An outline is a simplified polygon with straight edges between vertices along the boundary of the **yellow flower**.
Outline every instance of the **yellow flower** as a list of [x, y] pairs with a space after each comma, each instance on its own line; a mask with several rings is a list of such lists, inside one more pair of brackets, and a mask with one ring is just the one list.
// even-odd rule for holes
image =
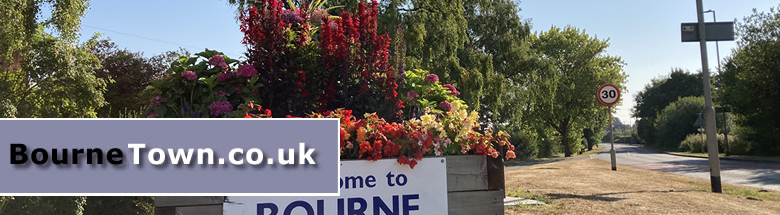
[[365, 128], [361, 127], [360, 127], [357, 132], [357, 142], [360, 143], [365, 142], [366, 138], [366, 132]]
[[426, 125], [431, 123], [435, 120], [435, 116], [434, 115], [426, 114], [420, 117], [423, 123], [423, 125]]
[[456, 111], [460, 110], [461, 105], [462, 105], [460, 101], [458, 100], [456, 100], [451, 103], [451, 111], [455, 112]]
[[478, 113], [476, 111], [472, 111], [471, 113], [471, 117], [475, 119], [475, 120], [479, 118]]
[[461, 120], [462, 119], [467, 119], [465, 118], [469, 115], [468, 114], [466, 110], [460, 110], [458, 113], [458, 114]]

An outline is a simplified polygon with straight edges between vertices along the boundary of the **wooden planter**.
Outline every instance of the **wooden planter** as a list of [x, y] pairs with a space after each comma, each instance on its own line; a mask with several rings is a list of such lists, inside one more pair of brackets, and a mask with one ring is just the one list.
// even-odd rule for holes
[[[505, 194], [504, 168], [502, 159], [481, 155], [464, 155], [460, 156], [447, 156], [447, 182], [448, 214], [453, 215], [504, 215], [503, 199]], [[155, 215], [222, 215], [224, 197], [165, 197], [161, 196], [155, 198]]]

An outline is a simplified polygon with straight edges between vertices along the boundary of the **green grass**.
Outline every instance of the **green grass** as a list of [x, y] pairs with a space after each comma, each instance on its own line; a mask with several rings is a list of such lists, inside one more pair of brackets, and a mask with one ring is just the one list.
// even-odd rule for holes
[[530, 199], [546, 203], [547, 204], [551, 204], [552, 200], [549, 196], [541, 194], [530, 192], [524, 191], [521, 189], [514, 191], [507, 191], [506, 194], [508, 196], [518, 197], [521, 198]]

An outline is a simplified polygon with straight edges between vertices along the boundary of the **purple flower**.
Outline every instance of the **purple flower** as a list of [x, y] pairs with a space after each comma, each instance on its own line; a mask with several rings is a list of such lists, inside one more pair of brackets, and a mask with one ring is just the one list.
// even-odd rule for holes
[[407, 92], [407, 97], [408, 97], [412, 100], [413, 100], [419, 96], [415, 91], [411, 91]]
[[233, 75], [233, 73], [225, 72], [227, 73], [220, 73], [216, 80], [222, 82], [229, 80]]
[[218, 65], [219, 68], [224, 71], [228, 71], [229, 70], [229, 66], [225, 63], [222, 63]]
[[227, 101], [219, 101], [212, 103], [209, 107], [212, 115], [216, 116], [232, 112], [233, 108], [231, 104]]
[[148, 114], [147, 112], [146, 118], [159, 118], [159, 115], [153, 112], [149, 112]]
[[449, 84], [444, 84], [443, 87], [448, 89], [452, 95], [457, 96], [461, 94], [456, 90], [456, 88], [455, 87]]
[[161, 104], [162, 97], [159, 95], [158, 95], [154, 97], [150, 100], [150, 104], [151, 108], [155, 108], [160, 106]]
[[439, 81], [439, 77], [435, 74], [429, 74], [425, 76], [424, 81], [431, 83], [435, 83]]
[[294, 10], [283, 10], [281, 16], [282, 21], [286, 24], [291, 25], [302, 23], [305, 19], [300, 15], [300, 11], [301, 10], [298, 9]]
[[451, 108], [451, 103], [445, 100], [446, 101], [442, 101], [439, 105], [439, 108], [444, 111], [448, 112], [450, 111], [452, 107]]
[[225, 61], [223, 56], [219, 55], [214, 55], [209, 59], [209, 63], [214, 66], [219, 66], [221, 64], [225, 64]]
[[194, 80], [197, 79], [197, 75], [192, 71], [184, 71], [182, 74], [182, 76], [186, 79], [190, 80]]
[[235, 73], [240, 76], [249, 78], [250, 77], [251, 77], [258, 74], [257, 70], [256, 70], [253, 65], [249, 64], [245, 65], [243, 65], [239, 67], [237, 72]]
[[329, 15], [329, 14], [326, 10], [322, 9], [316, 9], [310, 16], [310, 21], [313, 26], [318, 26], [322, 25], [323, 21], [323, 19], [327, 19]]

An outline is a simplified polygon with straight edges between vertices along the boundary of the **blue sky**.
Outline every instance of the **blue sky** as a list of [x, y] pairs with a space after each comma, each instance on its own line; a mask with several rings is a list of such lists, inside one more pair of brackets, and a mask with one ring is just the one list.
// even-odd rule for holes
[[[698, 43], [680, 43], [680, 22], [697, 22], [695, 0], [667, 0], [645, 1], [610, 0], [525, 0], [520, 3], [522, 18], [532, 20], [533, 31], [547, 31], [552, 26], [562, 27], [569, 25], [585, 30], [589, 34], [604, 39], [609, 38], [611, 46], [607, 51], [610, 55], [620, 56], [628, 64], [624, 69], [629, 76], [627, 87], [623, 92], [623, 103], [617, 109], [617, 116], [627, 123], [633, 103], [633, 96], [654, 78], [668, 74], [672, 68], [678, 67], [694, 72], [702, 68]], [[234, 9], [227, 5], [227, 1], [211, 0], [187, 1], [179, 0], [153, 1], [149, 0], [129, 1], [92, 1], [90, 9], [82, 20], [82, 40], [87, 39], [96, 32], [104, 33], [104, 37], [110, 37], [119, 47], [135, 51], [142, 51], [148, 56], [183, 47], [191, 51], [197, 51], [207, 48], [221, 51], [232, 57], [240, 57], [246, 48], [240, 43], [243, 36], [235, 19]], [[737, 1], [721, 0], [704, 0], [704, 10], [716, 10], [718, 21], [731, 21], [751, 15], [753, 7], [763, 12], [779, 5], [777, 1], [763, 0]], [[714, 70], [717, 66], [717, 61], [714, 41], [708, 44], [709, 67]], [[736, 42], [720, 42], [720, 56], [725, 58], [735, 46]], [[704, 15], [707, 22], [712, 21], [712, 13]]]

